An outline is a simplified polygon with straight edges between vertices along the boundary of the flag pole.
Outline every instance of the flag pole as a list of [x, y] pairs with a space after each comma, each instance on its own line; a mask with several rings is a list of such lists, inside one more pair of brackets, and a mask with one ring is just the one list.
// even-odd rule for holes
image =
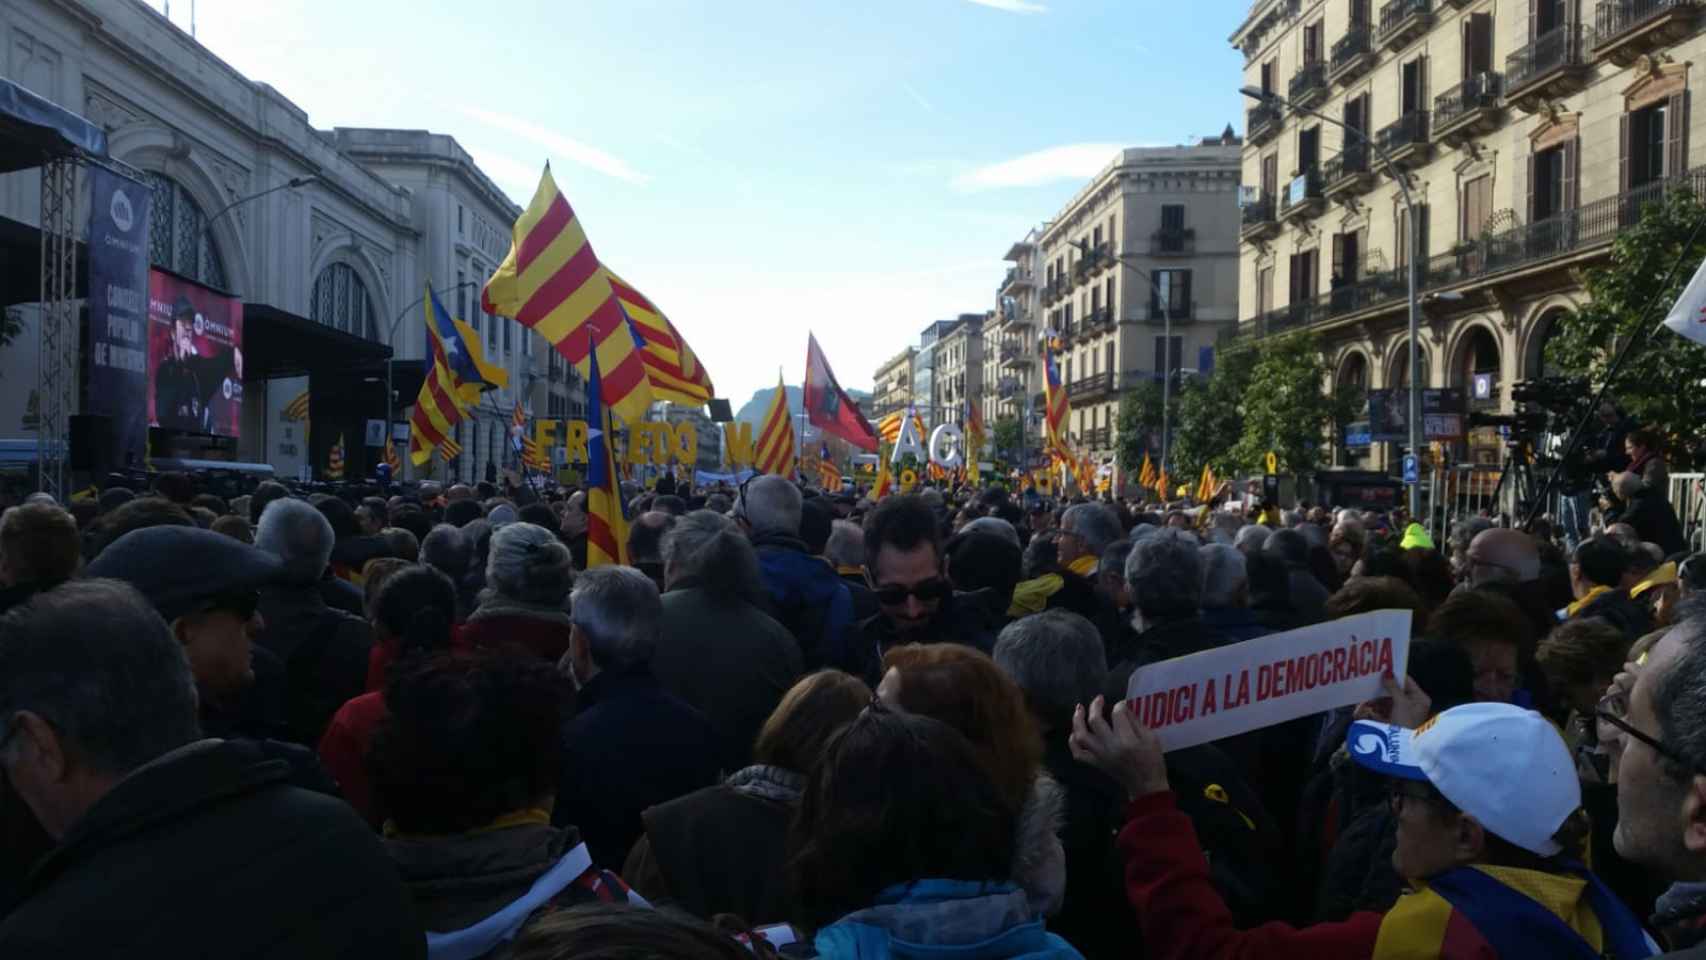
[[[804, 439], [805, 431], [805, 382], [803, 378], [802, 385], [800, 415], [798, 437], [798, 444], [796, 450], [796, 478], [803, 484], [806, 480], [803, 470]], [[783, 382], [784, 400], [784, 406], [786, 401], [786, 389], [781, 366], [779, 364], [779, 381]], [[808, 355], [808, 377], [810, 364]]]

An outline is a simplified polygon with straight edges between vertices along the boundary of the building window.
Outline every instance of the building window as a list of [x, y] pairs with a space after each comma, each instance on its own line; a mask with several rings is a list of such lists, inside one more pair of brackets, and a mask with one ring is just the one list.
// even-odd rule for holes
[[457, 232], [458, 236], [464, 235], [464, 207], [458, 203], [457, 208]]
[[505, 351], [509, 351], [512, 347], [511, 321], [507, 318], [493, 318], [502, 322], [502, 346]]
[[184, 276], [210, 287], [222, 290], [227, 289], [227, 277], [221, 260], [207, 229], [208, 222], [199, 204], [177, 181], [161, 173], [147, 172], [143, 175], [152, 192], [149, 256], [151, 264]]
[[458, 271], [456, 275], [457, 279], [457, 319], [468, 319], [467, 310], [467, 299], [466, 272]]
[[1529, 198], [1531, 223], [1548, 219], [1561, 213], [1568, 209], [1569, 192], [1567, 188], [1568, 169], [1567, 144], [1535, 152], [1531, 159]]
[[1191, 297], [1191, 269], [1155, 271], [1152, 275], [1154, 279], [1150, 301], [1150, 313], [1152, 320], [1167, 317], [1174, 319], [1186, 319], [1190, 317]]
[[1667, 102], [1662, 101], [1628, 114], [1628, 142], [1626, 162], [1628, 167], [1626, 189], [1632, 189], [1664, 178], [1666, 171], [1666, 158]]
[[1460, 240], [1473, 241], [1482, 234], [1492, 213], [1491, 174], [1474, 178], [1464, 183], [1462, 215], [1460, 226]]
[[[1412, 237], [1408, 209], [1401, 207], [1397, 210], [1396, 222], [1395, 248], [1397, 252], [1396, 265], [1400, 268], [1407, 268], [1409, 261]], [[1416, 204], [1417, 233], [1415, 246], [1420, 260], [1425, 264], [1429, 254], [1429, 216], [1430, 210], [1428, 204]]]
[[1176, 335], [1170, 338], [1158, 334], [1154, 339], [1154, 371], [1159, 375], [1179, 370], [1181, 366], [1183, 337]]
[[495, 350], [498, 346], [500, 337], [499, 327], [500, 325], [495, 318], [487, 325], [487, 342], [488, 348]]
[[371, 299], [361, 278], [349, 264], [334, 263], [324, 268], [314, 281], [311, 300], [311, 317], [314, 321], [344, 332], [372, 340], [377, 340], [377, 328]]

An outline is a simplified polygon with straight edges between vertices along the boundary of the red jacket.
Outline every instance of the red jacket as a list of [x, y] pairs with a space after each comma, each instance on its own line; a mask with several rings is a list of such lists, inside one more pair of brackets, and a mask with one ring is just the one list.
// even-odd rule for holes
[[1245, 930], [1235, 928], [1231, 913], [1210, 881], [1209, 868], [1189, 818], [1177, 809], [1173, 794], [1168, 790], [1132, 800], [1117, 841], [1124, 857], [1127, 897], [1138, 914], [1147, 956], [1156, 960], [1198, 958], [1221, 960], [1367, 960], [1373, 954], [1383, 917], [1380, 913], [1358, 912], [1343, 922], [1320, 924], [1300, 929], [1276, 922]]
[[472, 649], [503, 650], [540, 657], [554, 664], [568, 651], [571, 628], [565, 616], [560, 620], [523, 613], [503, 613], [481, 616], [478, 612], [459, 628], [459, 638], [466, 647]]
[[378, 827], [379, 821], [365, 764], [365, 759], [375, 731], [388, 716], [388, 709], [379, 690], [353, 698], [344, 704], [334, 715], [320, 741], [317, 752], [326, 771], [336, 780], [345, 799], [369, 824]]

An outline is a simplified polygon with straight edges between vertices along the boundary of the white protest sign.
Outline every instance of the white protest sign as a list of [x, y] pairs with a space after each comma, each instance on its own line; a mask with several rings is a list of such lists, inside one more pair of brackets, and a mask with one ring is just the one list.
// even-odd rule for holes
[[1400, 679], [1406, 672], [1411, 615], [1409, 610], [1385, 610], [1362, 614], [1155, 663], [1133, 672], [1126, 697], [1141, 723], [1156, 733], [1165, 751], [1194, 746], [1382, 696], [1382, 675], [1389, 670]]

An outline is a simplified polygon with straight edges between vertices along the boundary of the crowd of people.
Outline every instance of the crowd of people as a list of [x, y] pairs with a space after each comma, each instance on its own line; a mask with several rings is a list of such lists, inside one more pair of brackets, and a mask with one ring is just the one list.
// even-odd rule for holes
[[[870, 499], [760, 475], [734, 488], [632, 491], [627, 566], [586, 567], [587, 497], [462, 485], [302, 492], [271, 481], [229, 500], [176, 473], [63, 506], [37, 494], [0, 515], [0, 955], [517, 958], [1272, 958], [1706, 957], [1706, 558], [1688, 554], [1633, 470], [1612, 481], [1628, 510], [1580, 532], [1465, 517], [1436, 538], [1400, 513], [1319, 507], [1168, 509], [1110, 499], [1057, 502], [964, 486]], [[1150, 664], [1376, 610], [1410, 610], [1409, 668], [1372, 701], [1165, 753], [1124, 702], [1133, 675]]]

